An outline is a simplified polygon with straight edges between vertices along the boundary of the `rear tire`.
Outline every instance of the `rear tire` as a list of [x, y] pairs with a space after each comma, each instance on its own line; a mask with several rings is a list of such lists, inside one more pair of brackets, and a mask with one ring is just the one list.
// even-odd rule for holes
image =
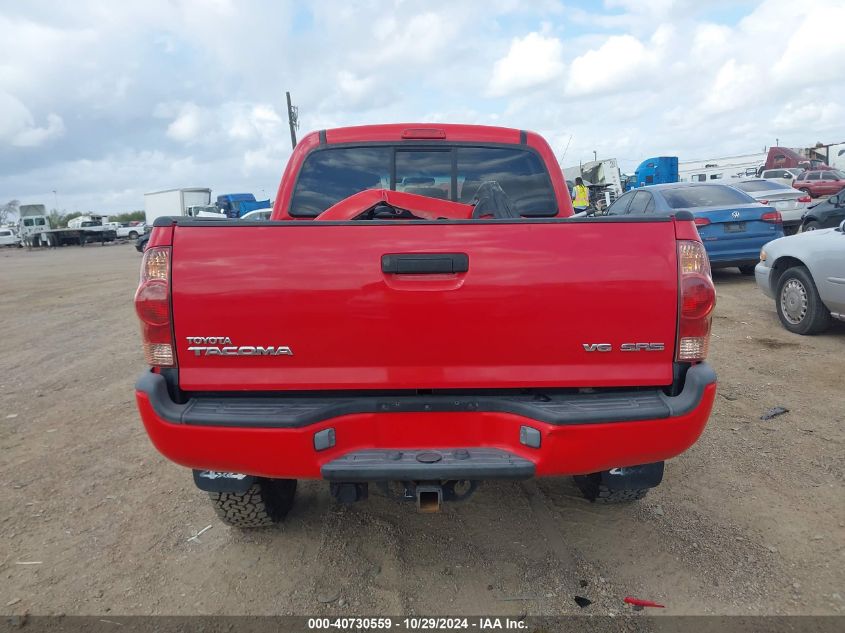
[[128, 238], [133, 240], [138, 238], [139, 234], [135, 231], [130, 231], [128, 235]]
[[602, 504], [611, 504], [626, 503], [643, 499], [650, 488], [632, 489], [614, 489], [610, 488], [601, 482], [601, 473], [594, 473], [587, 475], [577, 475], [573, 477], [576, 485], [586, 499], [592, 502]]
[[817, 230], [821, 228], [820, 223], [816, 221], [809, 221], [804, 224], [802, 230], [803, 232]]
[[755, 265], [746, 265], [744, 266], [738, 266], [739, 270], [742, 275], [754, 275], [755, 273]]
[[805, 266], [796, 266], [786, 270], [779, 278], [775, 302], [778, 315], [783, 326], [791, 332], [803, 335], [811, 335], [821, 333], [829, 327], [831, 317], [830, 312], [821, 300], [811, 275]]
[[814, 197], [811, 193], [809, 189], [805, 188], [801, 188], [798, 190], [803, 192], [812, 198], [813, 197]]
[[282, 521], [293, 506], [297, 482], [293, 479], [259, 479], [245, 493], [210, 492], [209, 497], [219, 518], [229, 525], [243, 529], [268, 527]]

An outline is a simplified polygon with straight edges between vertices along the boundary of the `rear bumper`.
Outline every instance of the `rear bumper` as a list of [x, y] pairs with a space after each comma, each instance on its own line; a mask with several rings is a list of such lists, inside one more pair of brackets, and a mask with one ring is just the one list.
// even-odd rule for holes
[[[699, 438], [709, 417], [716, 391], [716, 376], [709, 364], [703, 363], [688, 369], [683, 389], [677, 396], [668, 397], [658, 390], [558, 395], [547, 398], [510, 396], [394, 396], [359, 398], [296, 399], [277, 397], [197, 398], [180, 405], [171, 400], [163, 377], [147, 371], [136, 384], [136, 397], [141, 417], [152, 443], [164, 456], [181, 465], [194, 469], [233, 472], [276, 478], [313, 478], [367, 480], [391, 478], [401, 471], [410, 478], [429, 479], [468, 478], [475, 472], [478, 479], [581, 474], [661, 461], [681, 454]], [[442, 458], [428, 465], [416, 458], [425, 448]]]
[[703, 242], [713, 268], [719, 268], [749, 265], [755, 265], [759, 261], [760, 251], [765, 244], [773, 240], [784, 236], [783, 230], [773, 230], [771, 234], [759, 235], [738, 238], [734, 237], [717, 239], [711, 238], [705, 238]]

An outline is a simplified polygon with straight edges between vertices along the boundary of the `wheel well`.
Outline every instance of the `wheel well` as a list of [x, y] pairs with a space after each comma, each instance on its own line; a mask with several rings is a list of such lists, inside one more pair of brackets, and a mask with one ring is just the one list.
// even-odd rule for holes
[[805, 266], [804, 262], [797, 258], [789, 256], [783, 256], [785, 257], [778, 258], [772, 268], [771, 283], [772, 291], [776, 292], [780, 277], [787, 269], [798, 266]]

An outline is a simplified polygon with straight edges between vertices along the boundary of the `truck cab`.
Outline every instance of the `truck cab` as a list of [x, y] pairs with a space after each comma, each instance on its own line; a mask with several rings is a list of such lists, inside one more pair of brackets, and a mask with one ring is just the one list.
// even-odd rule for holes
[[[235, 193], [231, 194], [224, 194], [217, 196], [217, 208], [229, 218], [237, 218], [242, 215], [241, 206], [243, 202], [255, 203], [256, 199], [254, 195], [250, 193]], [[254, 210], [256, 206], [251, 206], [248, 210]]]
[[51, 228], [49, 217], [47, 214], [45, 205], [41, 204], [20, 205], [19, 210], [18, 234], [23, 243], [28, 244], [32, 244], [33, 236]]

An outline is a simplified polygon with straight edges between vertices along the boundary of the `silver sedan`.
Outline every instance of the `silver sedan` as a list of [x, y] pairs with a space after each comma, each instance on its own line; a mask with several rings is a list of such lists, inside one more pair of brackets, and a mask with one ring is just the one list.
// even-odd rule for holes
[[781, 214], [785, 234], [789, 235], [797, 232], [801, 224], [803, 215], [812, 199], [809, 195], [790, 186], [775, 181], [762, 178], [750, 178], [729, 182], [730, 185], [745, 192], [757, 201], [768, 205]]
[[757, 285], [767, 296], [774, 299], [777, 312], [782, 324], [787, 330], [799, 334], [815, 334], [824, 331], [829, 325], [832, 318], [845, 321], [845, 220], [836, 228], [822, 229], [773, 240], [763, 247], [755, 272]]

